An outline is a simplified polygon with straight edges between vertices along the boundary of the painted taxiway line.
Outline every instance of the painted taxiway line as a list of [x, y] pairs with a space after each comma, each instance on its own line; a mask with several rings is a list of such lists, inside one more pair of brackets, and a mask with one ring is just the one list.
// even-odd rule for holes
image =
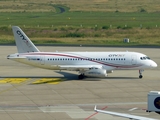
[[[40, 78], [42, 79], [38, 79], [31, 83], [34, 84], [58, 84], [66, 79], [58, 78]], [[31, 80], [31, 78], [5, 78], [0, 80], [0, 84], [10, 83], [11, 84], [19, 84], [29, 80]]]
[[[85, 120], [88, 120], [97, 114], [99, 113], [97, 112], [94, 113], [86, 118]], [[107, 108], [107, 107], [106, 105], [105, 107], [100, 110], [103, 110]]]
[[56, 78], [44, 78], [37, 80], [34, 82], [31, 83], [33, 84], [57, 84], [63, 81], [64, 81], [64, 79]]
[[[13, 86], [13, 85], [10, 87], [1, 91], [0, 90], [0, 94], [2, 94], [11, 90], [18, 88], [18, 87], [28, 83], [31, 79], [26, 79], [25, 81], [21, 82], [18, 84]], [[14, 80], [13, 78], [12, 80]], [[3, 84], [4, 84], [4, 83], [3, 82]]]
[[14, 84], [18, 84], [26, 81], [30, 79], [28, 78], [4, 78], [6, 79], [1, 79], [0, 82], [0, 84], [9, 83]]

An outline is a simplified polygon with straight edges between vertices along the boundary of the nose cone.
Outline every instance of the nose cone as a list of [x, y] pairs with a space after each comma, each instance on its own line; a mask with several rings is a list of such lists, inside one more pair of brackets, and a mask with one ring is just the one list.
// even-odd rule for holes
[[155, 67], [154, 68], [158, 66], [153, 60], [151, 63], [151, 67]]

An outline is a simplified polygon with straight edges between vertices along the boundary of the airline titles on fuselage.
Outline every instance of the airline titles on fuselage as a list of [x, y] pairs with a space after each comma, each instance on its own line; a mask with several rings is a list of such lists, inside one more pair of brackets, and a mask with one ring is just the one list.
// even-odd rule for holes
[[108, 57], [124, 57], [126, 55], [124, 54], [109, 54]]

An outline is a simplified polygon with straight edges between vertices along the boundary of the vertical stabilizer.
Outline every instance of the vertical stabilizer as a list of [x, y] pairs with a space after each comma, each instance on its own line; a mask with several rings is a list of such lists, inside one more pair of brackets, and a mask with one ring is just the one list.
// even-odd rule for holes
[[38, 48], [37, 48], [27, 36], [18, 26], [13, 26], [12, 28], [14, 36], [15, 39], [18, 52], [19, 53], [34, 52], [39, 52]]

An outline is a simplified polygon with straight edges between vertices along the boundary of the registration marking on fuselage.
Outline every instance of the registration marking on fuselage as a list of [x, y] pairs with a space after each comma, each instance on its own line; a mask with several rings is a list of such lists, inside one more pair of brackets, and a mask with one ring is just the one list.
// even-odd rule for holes
[[37, 79], [34, 83], [33, 81], [32, 84], [57, 84], [65, 80], [61, 78], [43, 78], [38, 80]]
[[0, 80], [0, 84], [9, 83], [14, 84], [18, 84], [26, 81], [30, 79], [28, 78], [5, 78]]

